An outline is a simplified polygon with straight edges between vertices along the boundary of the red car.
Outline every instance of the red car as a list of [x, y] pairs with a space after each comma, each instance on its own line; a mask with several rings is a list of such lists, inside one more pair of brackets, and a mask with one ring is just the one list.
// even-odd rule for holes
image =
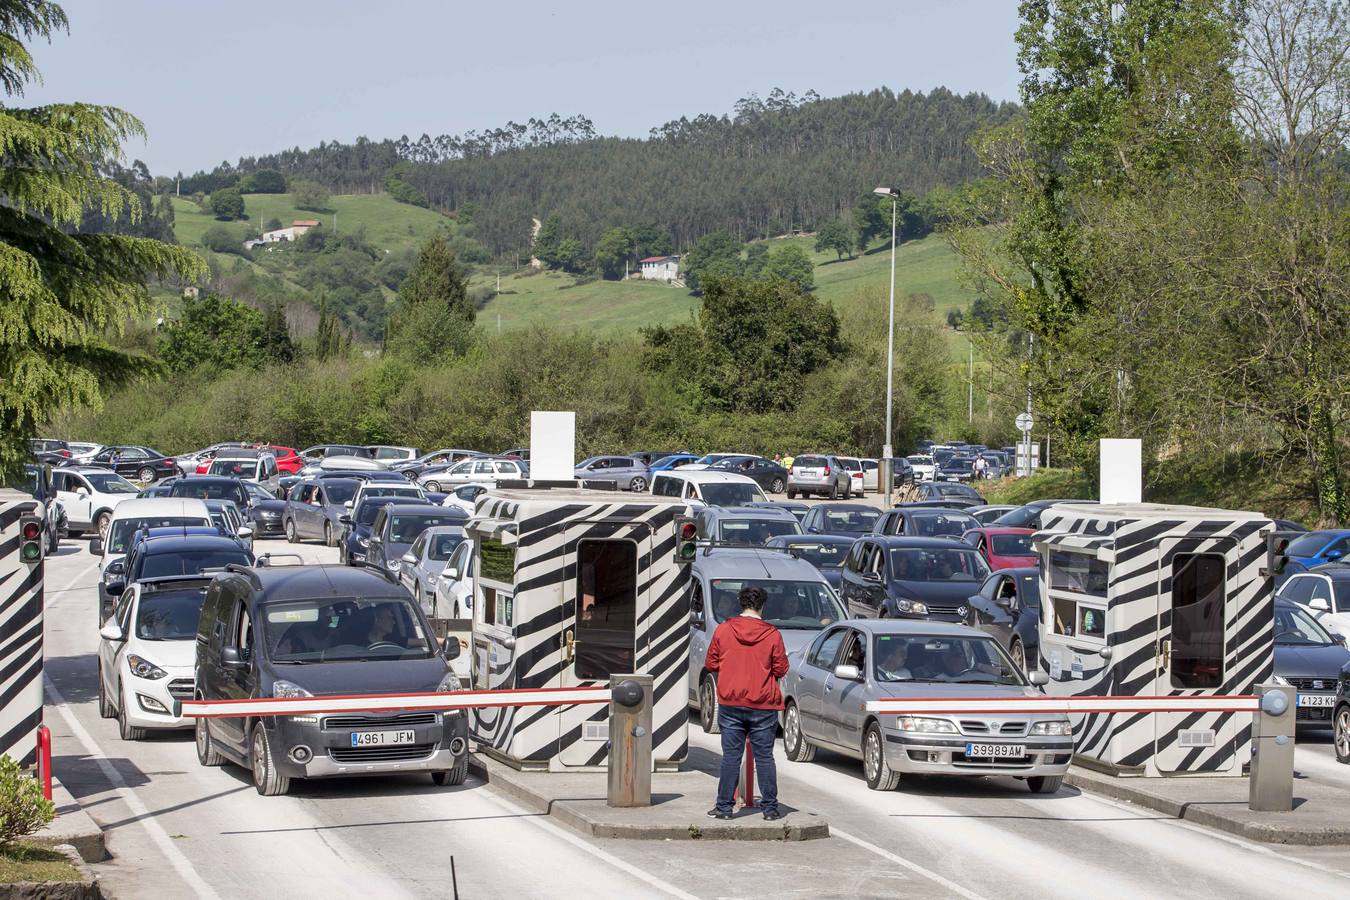
[[1038, 566], [1040, 559], [1032, 547], [1031, 536], [1035, 533], [1034, 529], [990, 526], [967, 531], [961, 539], [976, 548], [992, 570]]
[[275, 445], [268, 445], [274, 454], [279, 472], [286, 474], [298, 474], [305, 465], [305, 461], [294, 448]]

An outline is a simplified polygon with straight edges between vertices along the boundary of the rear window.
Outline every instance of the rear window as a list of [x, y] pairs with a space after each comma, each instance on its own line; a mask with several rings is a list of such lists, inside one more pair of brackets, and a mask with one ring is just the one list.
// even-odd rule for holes
[[834, 568], [841, 567], [851, 546], [844, 543], [817, 544], [803, 543], [795, 543], [790, 546], [790, 551], [793, 555], [805, 560], [818, 568]]
[[991, 550], [995, 555], [1006, 556], [1031, 556], [1035, 554], [1032, 548], [1031, 535], [1004, 535], [992, 535], [990, 539]]
[[1335, 536], [1322, 533], [1313, 532], [1301, 536], [1291, 541], [1287, 548], [1286, 553], [1295, 556], [1313, 556], [1329, 543], [1335, 540]]
[[205, 526], [210, 524], [207, 518], [200, 516], [185, 517], [173, 516], [151, 516], [121, 519], [113, 522], [105, 551], [112, 554], [121, 554], [126, 552], [128, 543], [133, 535], [143, 528]]
[[703, 501], [714, 506], [739, 506], [754, 502], [765, 502], [766, 498], [756, 483], [705, 483], [700, 486], [700, 491]]
[[841, 459], [840, 462], [843, 468], [850, 471], [860, 471], [862, 467], [860, 461], [855, 459]]
[[205, 500], [227, 500], [242, 504], [246, 502], [246, 497], [242, 486], [237, 483], [228, 481], [200, 482], [192, 480], [184, 480], [173, 483], [168, 496], [193, 498]]
[[814, 456], [805, 456], [795, 458], [793, 464], [793, 468], [822, 468], [827, 466], [828, 462], [824, 457]]
[[829, 510], [821, 517], [821, 530], [825, 533], [847, 533], [870, 532], [880, 515], [880, 510], [851, 509], [847, 510]]
[[144, 557], [138, 577], [142, 579], [147, 579], [170, 576], [199, 574], [207, 569], [222, 569], [229, 564], [252, 565], [252, 558], [242, 550], [236, 551], [193, 551], [164, 553]]
[[137, 638], [144, 640], [192, 640], [195, 636], [206, 591], [205, 587], [184, 591], [151, 592], [143, 594], [139, 603], [135, 627]]
[[441, 516], [426, 514], [393, 514], [390, 519], [389, 540], [395, 543], [410, 544], [426, 529], [435, 526], [458, 524], [460, 517]]
[[979, 523], [970, 515], [962, 513], [933, 513], [931, 514], [912, 514], [910, 521], [911, 527], [907, 533], [915, 536], [934, 537], [950, 535], [957, 536], [963, 535], [967, 531], [979, 527]]
[[739, 519], [737, 520], [724, 520], [720, 527], [720, 537], [721, 541], [754, 545], [761, 545], [771, 538], [777, 536], [798, 534], [802, 531], [796, 521], [759, 519]]

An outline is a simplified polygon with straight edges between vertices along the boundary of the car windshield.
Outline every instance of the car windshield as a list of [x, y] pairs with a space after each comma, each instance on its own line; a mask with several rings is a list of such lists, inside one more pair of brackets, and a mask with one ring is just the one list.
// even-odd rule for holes
[[1013, 527], [1026, 527], [1040, 515], [1041, 507], [1023, 506], [1008, 511], [996, 519], [993, 524], [1000, 526]]
[[373, 497], [425, 497], [425, 492], [421, 489], [411, 485], [404, 486], [385, 484], [372, 484], [366, 486], [362, 492], [362, 498]]
[[1021, 674], [992, 639], [919, 635], [915, 634], [880, 634], [874, 640], [873, 669], [876, 680], [880, 682], [935, 682], [989, 684], [1020, 686], [1026, 684]]
[[733, 543], [756, 545], [761, 545], [774, 536], [800, 534], [800, 527], [795, 520], [769, 519], [731, 519], [720, 522], [720, 540]]
[[223, 569], [227, 564], [251, 565], [253, 561], [251, 556], [241, 549], [235, 550], [211, 550], [170, 552], [144, 556], [138, 575], [139, 580], [170, 576], [199, 574], [208, 569]]
[[1275, 607], [1275, 643], [1287, 645], [1321, 646], [1336, 643], [1325, 629], [1310, 615], [1302, 609], [1291, 605], [1287, 606], [1280, 604]]
[[837, 509], [825, 511], [819, 521], [819, 531], [829, 534], [838, 533], [863, 533], [871, 531], [880, 514], [880, 510], [860, 509]]
[[970, 529], [979, 527], [978, 521], [968, 514], [952, 512], [927, 512], [923, 513], [912, 513], [910, 517], [910, 528], [905, 532], [913, 536], [934, 537], [947, 535], [960, 536]]
[[324, 479], [322, 484], [329, 503], [344, 504], [353, 499], [360, 483], [355, 480]]
[[116, 520], [111, 526], [106, 548], [106, 552], [114, 554], [125, 553], [129, 541], [136, 532], [144, 528], [206, 526], [210, 524], [208, 519], [200, 516], [186, 517], [161, 516], [127, 518]]
[[194, 479], [188, 479], [175, 482], [170, 491], [170, 496], [194, 498], [205, 500], [224, 500], [237, 501], [242, 500], [242, 491], [241, 486], [238, 482], [222, 480], [198, 481]]
[[977, 491], [967, 485], [957, 483], [945, 482], [938, 482], [933, 485], [934, 489], [941, 495], [945, 497], [949, 496], [956, 497], [971, 497], [976, 502], [983, 502], [980, 497]]
[[462, 520], [458, 517], [432, 514], [422, 514], [395, 514], [390, 517], [389, 540], [394, 543], [405, 544], [410, 544], [424, 531], [429, 527], [455, 524]]
[[700, 485], [700, 489], [704, 502], [714, 506], [736, 506], [756, 502], [767, 502], [766, 498], [758, 486], [753, 483], [719, 483], [711, 482]]
[[939, 466], [944, 465], [950, 458], [956, 454], [955, 450], [948, 448], [943, 449], [937, 449], [933, 451], [932, 458], [934, 463]]
[[995, 534], [990, 536], [990, 545], [993, 554], [1003, 556], [1020, 556], [1029, 557], [1035, 555], [1031, 540], [1032, 536], [1027, 534]]
[[844, 543], [794, 543], [790, 545], [792, 554], [807, 561], [818, 568], [836, 568], [842, 566], [851, 545]]
[[136, 638], [156, 641], [163, 640], [186, 641], [195, 638], [200, 613], [206, 593], [206, 587], [184, 590], [155, 591], [143, 593], [139, 602], [135, 627]]
[[764, 620], [783, 630], [818, 630], [846, 617], [832, 589], [825, 583], [809, 581], [786, 581], [763, 579], [713, 579], [712, 584], [712, 611], [718, 623], [741, 614], [739, 595], [743, 587], [756, 587], [765, 591], [768, 598], [762, 614]]
[[1350, 580], [1340, 579], [1335, 579], [1332, 581], [1336, 610], [1339, 612], [1350, 612]]
[[1312, 532], [1293, 539], [1288, 545], [1286, 553], [1293, 556], [1312, 556], [1337, 539], [1335, 535], [1324, 533]]
[[244, 482], [243, 485], [248, 495], [250, 501], [256, 503], [279, 499], [274, 494], [264, 487], [252, 482]]
[[279, 664], [425, 659], [433, 654], [434, 646], [410, 600], [399, 598], [349, 598], [276, 601], [264, 604], [261, 610], [263, 646], [271, 662]]
[[378, 498], [373, 498], [369, 500], [363, 500], [356, 508], [353, 520], [356, 525], [371, 526], [379, 512], [387, 502]]
[[428, 555], [430, 559], [437, 561], [447, 561], [455, 548], [465, 541], [466, 537], [462, 534], [447, 534], [436, 534], [431, 540]]
[[673, 454], [662, 457], [650, 464], [654, 468], [672, 465], [678, 461], [689, 458], [683, 454]]
[[89, 473], [84, 475], [96, 492], [109, 494], [130, 493], [136, 493], [139, 489], [117, 474], [109, 472], [110, 473]]
[[923, 455], [915, 455], [907, 457], [908, 461], [911, 465], [931, 465], [933, 461], [932, 457]]
[[982, 582], [991, 571], [975, 550], [955, 548], [893, 548], [890, 552], [894, 580], [918, 582]]

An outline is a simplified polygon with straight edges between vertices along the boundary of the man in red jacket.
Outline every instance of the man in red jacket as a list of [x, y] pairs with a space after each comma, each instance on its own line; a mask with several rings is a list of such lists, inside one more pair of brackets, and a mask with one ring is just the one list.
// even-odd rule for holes
[[742, 612], [740, 616], [729, 618], [717, 627], [706, 655], [706, 668], [717, 675], [717, 690], [723, 755], [716, 806], [708, 814], [711, 818], [730, 819], [747, 735], [754, 758], [764, 820], [780, 819], [773, 748], [779, 710], [784, 706], [778, 681], [789, 669], [783, 640], [777, 628], [763, 620], [761, 614], [768, 597], [762, 588], [746, 587], [738, 593]]

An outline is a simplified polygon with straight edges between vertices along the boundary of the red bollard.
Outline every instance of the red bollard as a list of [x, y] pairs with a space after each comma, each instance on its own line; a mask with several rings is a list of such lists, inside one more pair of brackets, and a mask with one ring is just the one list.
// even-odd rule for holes
[[755, 789], [755, 768], [751, 745], [747, 736], [744, 752], [744, 763], [738, 791], [744, 808], [756, 808]]
[[37, 762], [38, 776], [42, 783], [44, 796], [48, 801], [52, 801], [52, 743], [50, 730], [44, 725], [40, 725], [37, 730]]

